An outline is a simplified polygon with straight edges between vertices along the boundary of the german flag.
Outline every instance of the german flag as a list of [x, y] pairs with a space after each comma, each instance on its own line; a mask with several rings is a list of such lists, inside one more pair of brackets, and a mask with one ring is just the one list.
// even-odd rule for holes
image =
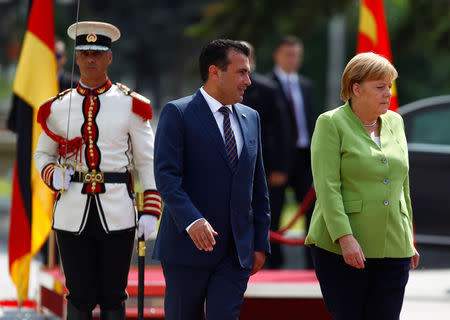
[[32, 158], [32, 153], [36, 146], [42, 128], [36, 122], [38, 108], [42, 102], [58, 93], [57, 72], [56, 60], [54, 50], [54, 25], [53, 0], [36, 0], [31, 2], [27, 29], [23, 42], [13, 87], [13, 104], [8, 121], [8, 128], [17, 133], [17, 152], [13, 175], [9, 238], [9, 268], [11, 277], [17, 288], [18, 300], [22, 301], [28, 299], [28, 291], [30, 264], [33, 257], [39, 250], [48, 237], [51, 226], [53, 195], [41, 180]]
[[[393, 64], [388, 31], [384, 7], [383, 0], [361, 0], [360, 5], [359, 25], [357, 47], [357, 53], [368, 52], [373, 52], [381, 55], [388, 59]], [[392, 95], [389, 110], [398, 111], [398, 101], [396, 85], [394, 81], [391, 91]]]

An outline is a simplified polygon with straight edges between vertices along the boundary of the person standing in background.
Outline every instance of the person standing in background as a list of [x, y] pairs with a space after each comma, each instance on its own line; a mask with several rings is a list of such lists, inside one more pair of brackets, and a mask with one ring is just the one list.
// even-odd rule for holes
[[161, 113], [155, 139], [155, 174], [156, 184], [164, 203], [164, 209], [156, 241], [153, 257], [161, 261], [166, 283], [164, 307], [166, 320], [198, 320], [206, 318], [217, 320], [237, 320], [240, 312], [249, 277], [263, 266], [266, 255], [270, 253], [269, 231], [270, 221], [270, 207], [262, 155], [260, 119], [257, 112], [242, 104], [245, 89], [250, 85], [249, 49], [240, 42], [226, 39], [218, 39], [210, 42], [203, 47], [199, 59], [200, 73], [204, 85], [194, 94], [166, 104]]
[[[256, 64], [256, 60], [254, 48], [249, 42], [242, 41], [250, 50], [249, 59], [252, 72], [250, 75], [251, 84], [244, 93], [243, 104], [251, 107], [259, 113], [261, 120], [261, 131], [264, 165], [266, 173], [271, 207], [279, 208], [278, 189], [286, 185], [289, 172], [288, 168], [289, 150], [289, 125], [287, 115], [282, 111], [283, 105], [283, 95], [276, 82], [268, 77], [255, 72]], [[281, 266], [277, 264], [273, 265], [273, 261], [272, 255], [279, 256], [281, 251], [280, 244], [272, 242], [271, 247], [272, 254], [267, 259], [267, 266], [270, 268]], [[279, 214], [271, 218], [271, 230], [276, 231], [279, 227]]]
[[[288, 176], [287, 183], [271, 189], [272, 230], [277, 230], [285, 201], [285, 192], [287, 187], [291, 186], [299, 203], [303, 200], [306, 194], [312, 186], [312, 180], [310, 156], [310, 141], [314, 127], [315, 117], [313, 111], [313, 86], [311, 80], [297, 73], [302, 64], [304, 47], [302, 41], [294, 36], [286, 36], [280, 40], [273, 54], [274, 70], [267, 75], [276, 82], [283, 98], [282, 111], [288, 120], [288, 149], [287, 164]], [[280, 268], [285, 261], [279, 246], [273, 246], [272, 253], [268, 260], [269, 265], [273, 268]], [[313, 268], [309, 250], [305, 247], [305, 256], [306, 268]], [[306, 232], [308, 231], [310, 218], [312, 213], [313, 203], [306, 213]]]
[[65, 71], [64, 66], [67, 61], [67, 57], [65, 47], [65, 43], [59, 39], [55, 39], [55, 53], [57, 64], [58, 71], [57, 78], [58, 76], [59, 90], [62, 91], [71, 88], [78, 83], [79, 79], [78, 75], [74, 75], [73, 83], [72, 81], [72, 77], [71, 73]]
[[268, 181], [269, 193], [272, 186], [277, 187], [283, 185], [287, 182], [287, 141], [288, 133], [286, 129], [287, 125], [287, 120], [285, 116], [281, 111], [281, 101], [282, 97], [275, 82], [267, 77], [255, 72], [256, 60], [253, 46], [249, 42], [242, 41], [250, 50], [249, 58], [250, 66], [252, 71], [250, 75], [251, 85], [244, 91], [243, 104], [253, 108], [259, 113], [261, 120], [261, 132], [263, 153], [264, 165]]

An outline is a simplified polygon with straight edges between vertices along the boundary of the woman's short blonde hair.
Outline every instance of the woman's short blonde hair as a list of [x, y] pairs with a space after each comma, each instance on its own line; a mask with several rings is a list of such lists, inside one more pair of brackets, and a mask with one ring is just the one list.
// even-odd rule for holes
[[341, 81], [341, 99], [345, 101], [349, 100], [352, 96], [353, 83], [360, 83], [366, 80], [378, 80], [387, 78], [391, 81], [393, 81], [398, 77], [398, 73], [392, 64], [385, 58], [377, 54], [370, 52], [357, 54], [349, 61], [343, 73]]

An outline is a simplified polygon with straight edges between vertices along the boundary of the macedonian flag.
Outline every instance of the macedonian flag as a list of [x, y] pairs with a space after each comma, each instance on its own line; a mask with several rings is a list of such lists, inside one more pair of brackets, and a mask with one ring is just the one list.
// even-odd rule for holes
[[31, 155], [37, 144], [41, 129], [36, 120], [38, 108], [42, 102], [58, 93], [57, 70], [54, 48], [54, 29], [53, 0], [35, 0], [31, 2], [27, 29], [23, 42], [19, 61], [13, 86], [13, 104], [8, 123], [9, 128], [17, 133], [17, 144], [16, 159], [13, 174], [9, 238], [9, 268], [11, 277], [17, 288], [17, 294], [20, 302], [28, 298], [28, 291], [30, 264], [33, 256], [38, 252], [48, 236], [51, 226], [53, 195], [41, 180]]
[[[358, 32], [357, 53], [368, 52], [373, 52], [381, 55], [388, 59], [393, 64], [387, 25], [384, 8], [383, 0], [361, 0], [360, 5], [359, 28]], [[392, 96], [389, 109], [396, 111], [398, 110], [398, 100], [396, 86], [395, 82], [394, 82], [391, 90]]]

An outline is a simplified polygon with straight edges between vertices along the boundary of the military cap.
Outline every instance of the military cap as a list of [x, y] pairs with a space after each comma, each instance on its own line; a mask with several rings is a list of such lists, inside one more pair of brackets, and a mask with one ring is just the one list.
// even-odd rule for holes
[[119, 39], [121, 34], [119, 29], [113, 25], [105, 22], [89, 21], [83, 21], [81, 22], [75, 23], [70, 26], [67, 31], [69, 37], [75, 40], [75, 50], [93, 50], [106, 51], [111, 48], [111, 43]]

